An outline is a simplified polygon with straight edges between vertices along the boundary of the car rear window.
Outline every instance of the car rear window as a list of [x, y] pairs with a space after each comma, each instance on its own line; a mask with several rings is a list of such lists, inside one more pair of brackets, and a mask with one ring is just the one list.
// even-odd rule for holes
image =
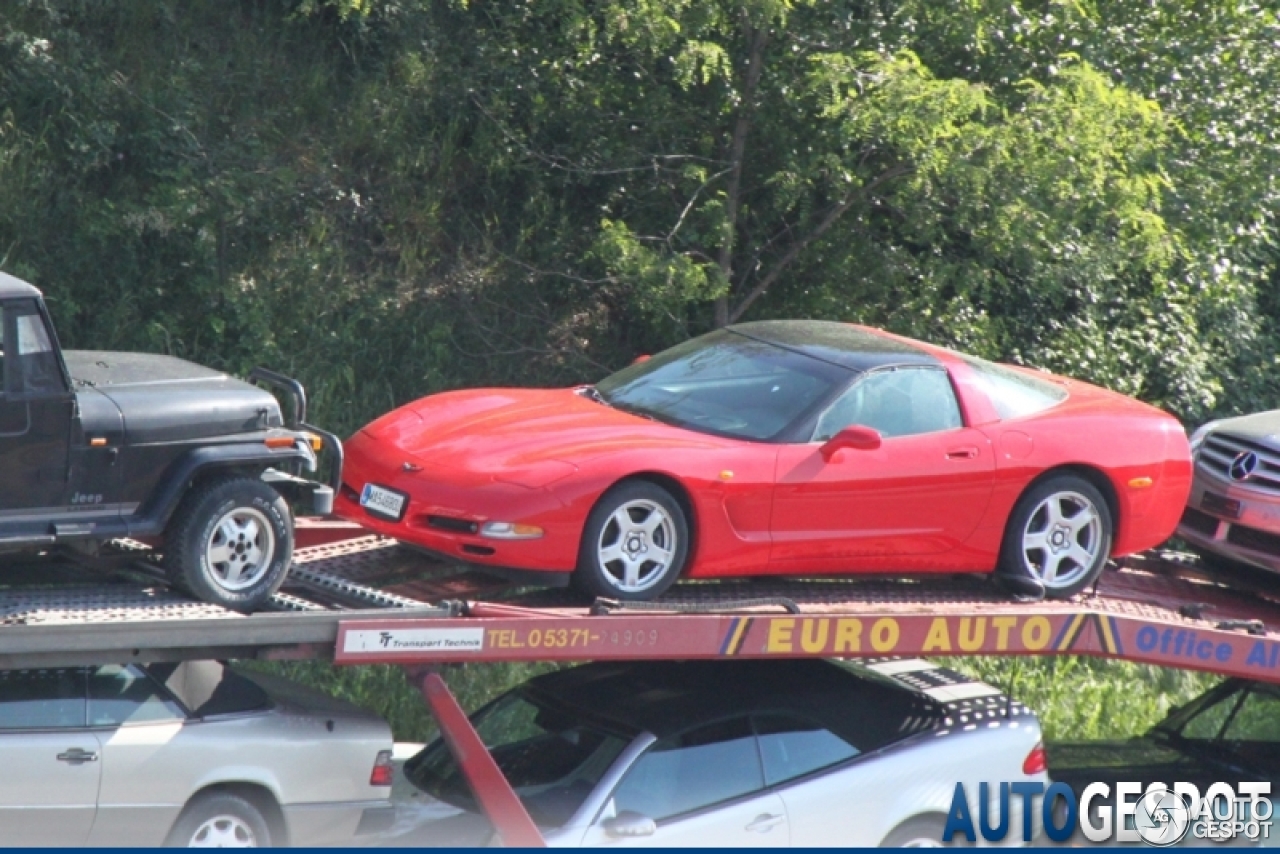
[[856, 757], [860, 753], [856, 747], [818, 723], [789, 714], [766, 714], [754, 716], [754, 724], [764, 765], [766, 784], [772, 786], [809, 774]]
[[961, 356], [962, 360], [974, 370], [980, 385], [1002, 420], [1007, 420], [1027, 416], [1049, 409], [1069, 397], [1067, 390], [1051, 380], [1038, 378], [1008, 367], [969, 356]]
[[151, 676], [163, 685], [195, 717], [208, 717], [217, 715], [242, 713], [267, 709], [272, 705], [269, 697], [259, 685], [218, 661], [191, 661], [180, 663], [151, 664], [146, 668]]

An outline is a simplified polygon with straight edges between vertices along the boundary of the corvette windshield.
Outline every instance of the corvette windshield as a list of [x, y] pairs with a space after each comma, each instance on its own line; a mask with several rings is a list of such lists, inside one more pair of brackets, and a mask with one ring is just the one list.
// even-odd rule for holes
[[595, 386], [605, 401], [617, 408], [697, 431], [751, 440], [774, 439], [851, 380], [853, 372], [829, 363], [728, 330], [720, 330], [686, 342], [612, 375]]

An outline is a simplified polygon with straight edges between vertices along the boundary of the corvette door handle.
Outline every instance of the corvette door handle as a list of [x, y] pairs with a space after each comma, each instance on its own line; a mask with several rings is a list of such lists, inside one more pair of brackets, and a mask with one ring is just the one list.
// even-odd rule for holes
[[57, 754], [56, 758], [59, 761], [75, 764], [86, 762], [93, 762], [98, 760], [98, 755], [96, 752], [86, 751], [80, 748], [73, 748], [65, 752]]
[[748, 831], [762, 833], [768, 832], [780, 824], [785, 820], [785, 816], [779, 815], [762, 814], [755, 819], [744, 828]]
[[948, 450], [946, 455], [948, 459], [972, 459], [978, 457], [979, 451], [977, 447], [960, 447]]

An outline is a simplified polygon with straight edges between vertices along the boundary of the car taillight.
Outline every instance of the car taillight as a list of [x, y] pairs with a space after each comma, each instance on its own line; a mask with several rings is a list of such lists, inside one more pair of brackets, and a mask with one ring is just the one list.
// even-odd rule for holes
[[1023, 773], [1029, 775], [1038, 774], [1047, 771], [1047, 762], [1045, 750], [1042, 743], [1037, 743], [1024, 760], [1022, 767]]
[[369, 781], [371, 786], [389, 786], [393, 784], [394, 768], [392, 761], [392, 752], [388, 750], [378, 751]]

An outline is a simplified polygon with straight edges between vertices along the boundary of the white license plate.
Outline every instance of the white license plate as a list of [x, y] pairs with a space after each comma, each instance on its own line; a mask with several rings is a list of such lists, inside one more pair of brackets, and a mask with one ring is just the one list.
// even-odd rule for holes
[[403, 493], [373, 484], [365, 484], [360, 499], [360, 505], [375, 514], [385, 516], [398, 522], [402, 517], [409, 497]]

